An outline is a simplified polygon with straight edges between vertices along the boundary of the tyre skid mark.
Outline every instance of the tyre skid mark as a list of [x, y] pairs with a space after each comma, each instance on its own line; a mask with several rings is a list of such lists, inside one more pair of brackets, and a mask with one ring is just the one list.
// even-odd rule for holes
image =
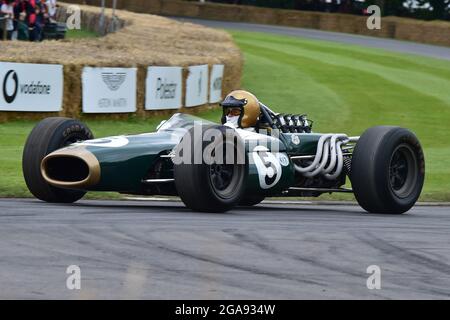
[[355, 277], [360, 277], [364, 276], [364, 272], [355, 272], [341, 267], [337, 265], [329, 264], [320, 261], [316, 259], [310, 258], [296, 254], [291, 253], [286, 251], [282, 251], [275, 247], [271, 246], [267, 244], [267, 240], [255, 234], [250, 232], [246, 233], [235, 232], [235, 231], [226, 229], [224, 232], [228, 233], [239, 240], [241, 240], [241, 243], [248, 244], [261, 250], [269, 253], [278, 255], [296, 260], [310, 265], [315, 267], [319, 267], [329, 271], [338, 272]]
[[[83, 259], [94, 262], [105, 264], [107, 266], [104, 268], [123, 270], [127, 269], [127, 265], [119, 263], [115, 263], [115, 266], [123, 268], [114, 268], [110, 266], [111, 262], [110, 260], [106, 260], [84, 255], [81, 255], [73, 253], [69, 253], [59, 249], [50, 248], [39, 246], [38, 244], [28, 243], [18, 243], [17, 241], [13, 241], [18, 245], [35, 250], [35, 252], [63, 255], [69, 259]], [[86, 242], [85, 240], [75, 240], [73, 241], [90, 249], [94, 248], [93, 243]], [[25, 266], [29, 266], [29, 263], [23, 265]], [[71, 228], [70, 231], [77, 231]], [[58, 257], [59, 261], [62, 257]]]
[[[249, 291], [249, 287], [238, 281], [222, 279], [202, 273], [184, 269], [177, 269], [171, 268], [166, 264], [159, 263], [154, 260], [146, 260], [146, 265], [151, 263], [152, 269], [143, 268], [147, 271], [153, 271], [156, 269], [163, 273], [170, 273], [179, 277], [182, 274], [188, 275], [194, 279], [210, 281], [212, 283], [221, 283], [232, 288], [238, 288]], [[172, 252], [166, 250], [164, 246], [149, 243], [146, 241], [145, 243], [134, 237], [132, 237], [127, 233], [117, 228], [113, 227], [111, 228], [118, 233], [114, 236], [110, 235], [106, 237], [97, 234], [96, 236], [101, 240], [111, 240], [113, 239], [121, 241], [121, 243], [131, 247], [134, 249], [137, 247], [148, 252], [149, 246], [162, 252], [172, 254]], [[99, 249], [118, 257], [123, 258], [123, 251], [110, 249], [106, 250], [102, 247], [98, 245], [99, 241], [94, 243], [98, 243], [92, 246], [96, 249]], [[252, 284], [257, 286], [254, 291], [265, 289], [267, 289], [267, 286], [260, 286], [256, 284]], [[87, 234], [92, 235], [91, 231], [79, 229], [80, 234]], [[136, 261], [136, 256], [132, 258]]]
[[[225, 229], [224, 231], [233, 235], [245, 242], [249, 242], [250, 244], [264, 251], [274, 254], [283, 256], [287, 256], [293, 259], [312, 265], [312, 266], [322, 268], [329, 271], [338, 272], [342, 273], [343, 275], [355, 277], [359, 279], [364, 279], [366, 277], [366, 273], [362, 272], [357, 272], [345, 269], [337, 265], [329, 264], [309, 258], [290, 253], [289, 252], [281, 251], [274, 247], [268, 245], [264, 243], [266, 240], [256, 234], [252, 234], [252, 236], [246, 236], [249, 234], [244, 234], [238, 233], [233, 230], [229, 229]], [[389, 299], [386, 295], [375, 293], [377, 292], [371, 292], [371, 296], [385, 299]], [[333, 249], [336, 249], [335, 246], [332, 246]]]
[[[356, 236], [360, 241], [377, 250], [384, 254], [389, 255], [401, 261], [402, 260], [417, 266], [438, 272], [447, 276], [450, 274], [450, 267], [449, 265], [438, 260], [432, 259], [420, 254], [414, 253], [409, 250], [395, 245], [368, 232], [364, 237], [360, 235]], [[428, 273], [423, 273], [419, 276], [421, 282], [414, 282], [409, 279], [402, 279], [402, 277], [392, 277], [391, 282], [401, 283], [405, 286], [410, 287], [415, 286], [418, 290], [443, 296], [448, 298], [450, 291], [442, 288], [442, 286], [448, 286], [448, 284], [442, 283], [442, 278], [431, 274], [434, 277], [430, 278]], [[420, 271], [411, 267], [412, 271], [418, 272]], [[433, 285], [433, 288], [428, 287]]]
[[446, 275], [450, 275], [450, 265], [440, 261], [412, 252], [408, 249], [401, 247], [395, 245], [370, 233], [366, 234], [370, 239], [359, 236], [358, 237], [359, 240], [380, 251], [386, 254], [393, 255], [399, 258], [418, 265], [435, 270]]
[[255, 267], [248, 266], [244, 266], [229, 262], [217, 258], [202, 254], [195, 253], [184, 249], [174, 247], [159, 241], [155, 241], [154, 239], [150, 242], [149, 240], [138, 237], [135, 235], [126, 234], [138, 241], [154, 246], [159, 249], [178, 255], [192, 259], [217, 265], [241, 271], [264, 276], [285, 280], [289, 280], [298, 282], [304, 284], [320, 286], [324, 286], [327, 284], [316, 281], [293, 276], [294, 275], [283, 275], [272, 271], [259, 269]]
[[[364, 273], [353, 272], [336, 265], [327, 264], [319, 261], [294, 254], [282, 251], [278, 249], [267, 244], [267, 240], [253, 233], [245, 233], [245, 234], [237, 232], [233, 229], [224, 229], [223, 231], [230, 234], [245, 243], [249, 243], [255, 247], [273, 254], [290, 257], [296, 260], [310, 264], [313, 266], [323, 268], [327, 270], [338, 272], [355, 277], [362, 278], [367, 275]], [[396, 278], [392, 278], [390, 282], [393, 284], [401, 286], [406, 287], [410, 286], [410, 282], [406, 283]], [[440, 296], [449, 294], [446, 292], [438, 289], [426, 288], [429, 294], [430, 293], [436, 294]], [[385, 298], [385, 296], [375, 295], [381, 297]], [[421, 290], [425, 288], [420, 288]]]

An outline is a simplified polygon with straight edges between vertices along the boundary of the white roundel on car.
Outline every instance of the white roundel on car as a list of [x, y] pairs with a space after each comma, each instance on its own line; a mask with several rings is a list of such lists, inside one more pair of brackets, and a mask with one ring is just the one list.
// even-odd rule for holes
[[298, 136], [294, 134], [294, 135], [291, 136], [291, 140], [293, 144], [298, 145], [300, 144], [300, 140], [299, 136]]
[[252, 153], [254, 163], [257, 169], [260, 186], [263, 189], [268, 189], [274, 186], [278, 183], [281, 178], [282, 172], [282, 168], [280, 162], [277, 157], [272, 153], [267, 150], [267, 148], [260, 146], [256, 146]]
[[74, 145], [81, 146], [93, 146], [98, 147], [113, 148], [117, 148], [122, 147], [128, 145], [129, 141], [125, 136], [116, 136], [114, 137], [103, 138], [99, 139], [89, 140], [74, 144]]
[[281, 165], [286, 167], [287, 166], [289, 165], [289, 159], [287, 155], [282, 153], [276, 153], [276, 155]]

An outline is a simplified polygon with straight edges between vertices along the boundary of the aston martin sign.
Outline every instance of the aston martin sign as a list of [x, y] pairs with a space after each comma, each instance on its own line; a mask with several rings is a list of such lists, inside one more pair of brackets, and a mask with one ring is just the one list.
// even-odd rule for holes
[[83, 96], [83, 113], [129, 113], [136, 111], [136, 94], [137, 68], [100, 68], [84, 67], [82, 76]]

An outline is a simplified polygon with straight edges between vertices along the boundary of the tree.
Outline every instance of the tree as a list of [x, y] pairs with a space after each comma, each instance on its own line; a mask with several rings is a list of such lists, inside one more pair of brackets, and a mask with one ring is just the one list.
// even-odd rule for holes
[[368, 5], [372, 4], [377, 5], [381, 8], [382, 15], [385, 16], [393, 15], [398, 16], [402, 16], [405, 10], [403, 4], [405, 0], [370, 0], [366, 1]]
[[418, 5], [423, 6], [428, 6], [432, 7], [432, 18], [437, 19], [444, 19], [449, 16], [450, 12], [450, 0], [417, 0]]

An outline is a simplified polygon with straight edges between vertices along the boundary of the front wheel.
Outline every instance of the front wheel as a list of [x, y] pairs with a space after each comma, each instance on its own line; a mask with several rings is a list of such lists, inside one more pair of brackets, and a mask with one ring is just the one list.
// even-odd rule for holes
[[[244, 192], [245, 185], [244, 183], [246, 168], [245, 163], [227, 164], [226, 158], [222, 161], [216, 159], [208, 164], [202, 159], [202, 155], [212, 146], [204, 141], [202, 137], [215, 135], [217, 137], [221, 136], [223, 138], [214, 141], [213, 145], [217, 142], [224, 150], [223, 155], [226, 156], [225, 150], [231, 150], [224, 147], [230, 142], [234, 144], [229, 147], [235, 150], [235, 138], [240, 139], [234, 135], [233, 139], [226, 138], [233, 135], [233, 129], [216, 126], [205, 126], [201, 129], [203, 134], [197, 138], [194, 134], [194, 129], [189, 130], [177, 148], [179, 152], [188, 154], [184, 161], [174, 165], [174, 171], [175, 183], [178, 194], [186, 206], [192, 210], [204, 212], [224, 212], [229, 210], [238, 204]], [[201, 163], [195, 162], [195, 153], [199, 153], [199, 158]], [[219, 150], [214, 148], [208, 150]]]
[[[86, 192], [78, 190], [61, 189], [53, 186], [46, 182], [41, 172], [41, 163], [44, 157], [56, 150], [60, 149], [78, 141], [93, 139], [93, 134], [87, 126], [78, 120], [60, 117], [52, 117], [43, 120], [36, 125], [29, 135], [24, 147], [22, 165], [24, 179], [29, 190], [35, 197], [43, 201], [54, 203], [72, 203], [77, 201], [83, 197]], [[67, 170], [72, 170], [68, 166]]]
[[404, 213], [411, 209], [419, 198], [424, 183], [425, 169], [425, 163], [423, 150], [417, 137], [409, 130], [397, 127], [379, 126], [369, 129], [362, 135], [353, 152], [351, 170], [351, 181], [356, 200], [367, 211], [373, 213], [400, 214]]

